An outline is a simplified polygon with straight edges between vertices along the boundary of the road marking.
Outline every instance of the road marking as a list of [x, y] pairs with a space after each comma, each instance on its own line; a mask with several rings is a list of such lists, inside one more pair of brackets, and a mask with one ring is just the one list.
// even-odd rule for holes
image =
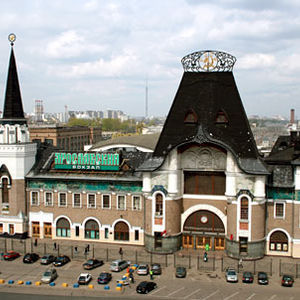
[[186, 299], [195, 294], [201, 290], [201, 288], [188, 295], [183, 298], [184, 299]]
[[184, 287], [183, 287], [179, 289], [173, 292], [172, 292], [166, 296], [168, 297], [184, 289]]
[[253, 294], [249, 296], [246, 300], [249, 300], [253, 298], [256, 294], [254, 292]]
[[276, 298], [278, 296], [276, 294], [272, 296], [267, 300], [271, 300]]
[[227, 300], [237, 295], [238, 294], [240, 293], [238, 292], [237, 292], [233, 294], [223, 299], [223, 300]]
[[201, 299], [204, 300], [205, 300], [213, 296], [220, 291], [218, 290], [209, 295], [204, 298]]
[[152, 295], [160, 291], [165, 288], [167, 287], [165, 286], [164, 286], [160, 288], [151, 293], [151, 295]]

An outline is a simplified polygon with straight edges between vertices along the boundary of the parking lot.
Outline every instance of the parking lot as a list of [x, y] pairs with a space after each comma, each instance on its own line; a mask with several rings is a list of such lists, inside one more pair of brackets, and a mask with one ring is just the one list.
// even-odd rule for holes
[[[57, 267], [58, 277], [55, 281], [55, 286], [52, 287], [46, 284], [37, 287], [35, 283], [40, 280], [44, 271], [52, 266], [44, 266], [37, 262], [30, 264], [23, 264], [22, 256], [12, 261], [0, 261], [0, 278], [6, 281], [0, 285], [0, 291], [7, 291], [25, 293], [58, 294], [69, 295], [95, 296], [128, 297], [144, 297], [156, 299], [222, 299], [226, 300], [233, 299], [243, 299], [247, 300], [254, 299], [283, 299], [290, 300], [297, 299], [300, 291], [300, 283], [297, 278], [292, 288], [281, 287], [280, 276], [274, 276], [270, 278], [270, 284], [266, 286], [261, 286], [257, 284], [257, 277], [255, 276], [253, 284], [243, 284], [239, 273], [239, 283], [227, 283], [223, 272], [216, 273], [212, 272], [199, 271], [195, 269], [187, 270], [187, 278], [176, 278], [173, 265], [163, 268], [162, 275], [154, 276], [154, 280], [157, 284], [157, 288], [147, 295], [137, 295], [136, 290], [137, 284], [145, 280], [150, 280], [150, 276], [139, 276], [134, 272], [135, 283], [125, 287], [122, 291], [116, 290], [116, 282], [121, 279], [126, 272], [125, 270], [119, 273], [114, 272], [112, 281], [109, 284], [109, 290], [105, 290], [103, 285], [97, 284], [97, 278], [100, 273], [104, 271], [109, 271], [110, 263], [106, 263], [102, 266], [89, 271], [93, 277], [90, 283], [94, 287], [82, 286], [75, 288], [73, 286], [81, 272], [85, 272], [82, 266], [84, 260], [74, 260], [61, 267]], [[32, 281], [32, 285], [24, 285], [28, 281]], [[10, 280], [14, 280], [12, 284], [7, 283]], [[24, 284], [17, 284], [21, 280]]]

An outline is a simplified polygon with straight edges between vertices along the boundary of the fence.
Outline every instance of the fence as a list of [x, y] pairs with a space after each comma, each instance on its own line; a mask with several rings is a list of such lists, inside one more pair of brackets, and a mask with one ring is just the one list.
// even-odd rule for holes
[[292, 275], [297, 278], [299, 278], [300, 276], [300, 264], [298, 263], [294, 263], [282, 262], [280, 258], [279, 263], [279, 275], [281, 276], [285, 274]]

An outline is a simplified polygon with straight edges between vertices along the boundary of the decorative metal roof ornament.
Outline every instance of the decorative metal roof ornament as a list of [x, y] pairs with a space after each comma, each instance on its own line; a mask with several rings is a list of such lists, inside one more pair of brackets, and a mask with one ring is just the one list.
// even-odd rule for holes
[[236, 58], [228, 53], [210, 50], [201, 51], [192, 53], [183, 57], [181, 61], [185, 72], [231, 72], [236, 61]]
[[16, 39], [16, 35], [13, 33], [12, 33], [8, 35], [8, 39], [11, 44], [11, 46], [13, 46]]

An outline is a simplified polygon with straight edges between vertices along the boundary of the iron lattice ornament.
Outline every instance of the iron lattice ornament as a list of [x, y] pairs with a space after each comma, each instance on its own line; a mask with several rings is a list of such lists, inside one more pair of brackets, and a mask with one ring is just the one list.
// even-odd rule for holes
[[184, 56], [181, 61], [185, 72], [231, 72], [236, 61], [235, 57], [227, 53], [223, 52], [208, 50], [203, 51], [195, 52]]

